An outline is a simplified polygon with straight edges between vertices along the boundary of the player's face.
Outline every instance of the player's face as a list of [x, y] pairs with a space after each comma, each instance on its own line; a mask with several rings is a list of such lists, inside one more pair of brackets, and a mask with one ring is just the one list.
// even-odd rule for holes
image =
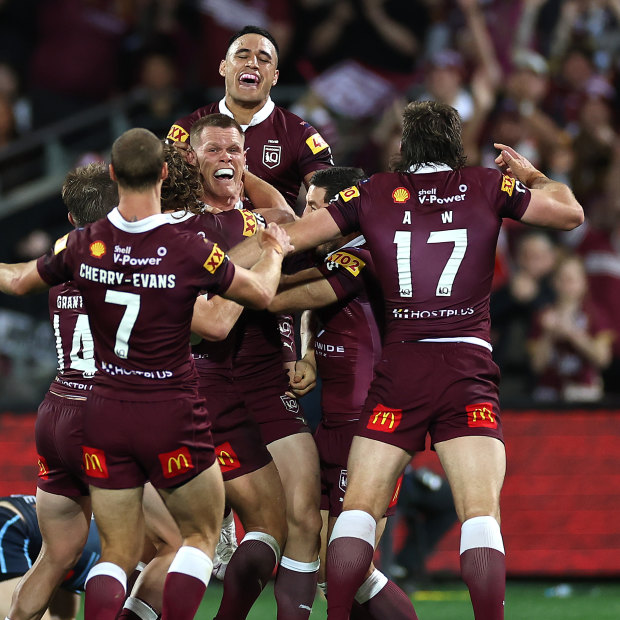
[[326, 207], [328, 203], [326, 199], [326, 189], [311, 184], [307, 190], [306, 199], [306, 206], [302, 215], [306, 215], [321, 208]]
[[198, 165], [203, 178], [203, 184], [206, 194], [221, 197], [239, 196], [241, 191], [242, 178], [245, 165], [244, 138], [236, 128], [205, 127], [202, 131], [200, 143], [195, 149]]
[[236, 101], [245, 104], [258, 104], [264, 102], [268, 97], [271, 89], [277, 82], [279, 73], [277, 69], [277, 55], [274, 47], [268, 39], [256, 34], [247, 34], [234, 41], [227, 53], [226, 59], [221, 61], [220, 68], [220, 73], [225, 79], [226, 92]]

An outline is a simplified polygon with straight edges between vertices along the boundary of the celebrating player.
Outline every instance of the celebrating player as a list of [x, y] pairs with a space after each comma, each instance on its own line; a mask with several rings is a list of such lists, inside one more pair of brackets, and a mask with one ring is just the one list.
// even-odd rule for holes
[[[491, 357], [488, 304], [497, 238], [503, 217], [567, 231], [583, 223], [583, 210], [567, 186], [549, 179], [508, 146], [495, 144], [501, 151], [495, 162], [508, 174], [489, 169], [464, 166], [460, 119], [453, 107], [433, 102], [416, 102], [406, 107], [400, 160], [394, 172], [374, 175], [369, 182], [352, 188], [333, 203], [286, 227], [298, 251], [359, 229], [365, 236], [382, 286], [387, 323], [383, 351], [349, 455], [348, 483], [343, 510], [334, 527], [327, 554], [328, 616], [331, 620], [348, 619], [355, 593], [364, 579], [374, 551], [376, 522], [385, 514], [396, 481], [415, 452], [423, 449], [427, 432], [449, 479], [461, 527], [461, 574], [469, 589], [476, 620], [496, 620], [504, 617], [505, 557], [499, 522], [499, 496], [506, 468], [498, 399], [499, 372]], [[230, 254], [237, 260], [250, 261], [257, 250], [251, 239]]]

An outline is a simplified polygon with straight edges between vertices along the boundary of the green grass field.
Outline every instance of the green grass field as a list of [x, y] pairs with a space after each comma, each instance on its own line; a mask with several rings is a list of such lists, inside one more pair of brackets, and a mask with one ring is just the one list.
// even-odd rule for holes
[[[620, 620], [620, 583], [570, 582], [571, 594], [565, 598], [547, 597], [544, 591], [557, 584], [548, 582], [517, 582], [508, 582], [506, 600], [505, 620]], [[413, 601], [420, 620], [474, 620], [467, 590], [461, 583], [445, 583], [432, 590], [418, 591], [413, 594]], [[275, 620], [276, 614], [272, 584], [263, 593], [248, 616], [249, 620]], [[212, 620], [218, 607], [221, 594], [221, 584], [212, 582], [209, 587], [203, 603], [196, 617], [197, 620]], [[317, 596], [310, 619], [326, 619], [326, 603]]]

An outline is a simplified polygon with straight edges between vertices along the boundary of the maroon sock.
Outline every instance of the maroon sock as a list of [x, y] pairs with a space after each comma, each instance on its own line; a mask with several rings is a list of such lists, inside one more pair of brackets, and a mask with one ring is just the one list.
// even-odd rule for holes
[[366, 608], [358, 602], [354, 600], [352, 606], [349, 618], [352, 620], [375, 620], [373, 616], [371, 616]]
[[286, 557], [282, 557], [275, 583], [274, 589], [277, 605], [277, 620], [307, 620], [310, 615], [317, 587], [319, 564], [318, 560], [310, 563], [296, 561]]
[[414, 607], [411, 600], [394, 582], [388, 581], [384, 587], [375, 595], [367, 601], [363, 603], [363, 607], [368, 611], [369, 617], [377, 620], [381, 620], [385, 618], [392, 620], [418, 620]]
[[125, 599], [125, 590], [123, 584], [115, 578], [106, 574], [98, 574], [87, 580], [85, 591], [85, 601], [84, 616], [85, 620], [114, 620], [121, 609]]
[[252, 606], [269, 580], [276, 565], [276, 556], [273, 548], [261, 540], [244, 540], [235, 551], [228, 566], [224, 580], [224, 590], [220, 606], [215, 620], [239, 620], [246, 617]]
[[374, 551], [373, 546], [361, 538], [347, 537], [340, 537], [332, 540], [328, 547], [327, 554], [328, 614], [329, 620], [348, 620], [355, 594], [362, 583], [372, 560]]
[[163, 597], [162, 613], [161, 616], [162, 620], [193, 620], [202, 600], [207, 585], [200, 579], [184, 573], [174, 572], [169, 572], [166, 577], [164, 588]]
[[487, 547], [476, 547], [465, 551], [460, 555], [461, 577], [468, 587], [476, 620], [503, 620], [504, 614], [505, 583], [506, 575], [505, 555], [498, 550]]

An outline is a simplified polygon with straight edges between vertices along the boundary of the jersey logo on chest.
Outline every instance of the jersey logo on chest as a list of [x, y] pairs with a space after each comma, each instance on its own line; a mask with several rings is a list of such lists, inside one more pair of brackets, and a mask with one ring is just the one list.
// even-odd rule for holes
[[272, 169], [279, 165], [281, 161], [281, 145], [264, 145], [263, 150], [263, 163], [267, 168]]

